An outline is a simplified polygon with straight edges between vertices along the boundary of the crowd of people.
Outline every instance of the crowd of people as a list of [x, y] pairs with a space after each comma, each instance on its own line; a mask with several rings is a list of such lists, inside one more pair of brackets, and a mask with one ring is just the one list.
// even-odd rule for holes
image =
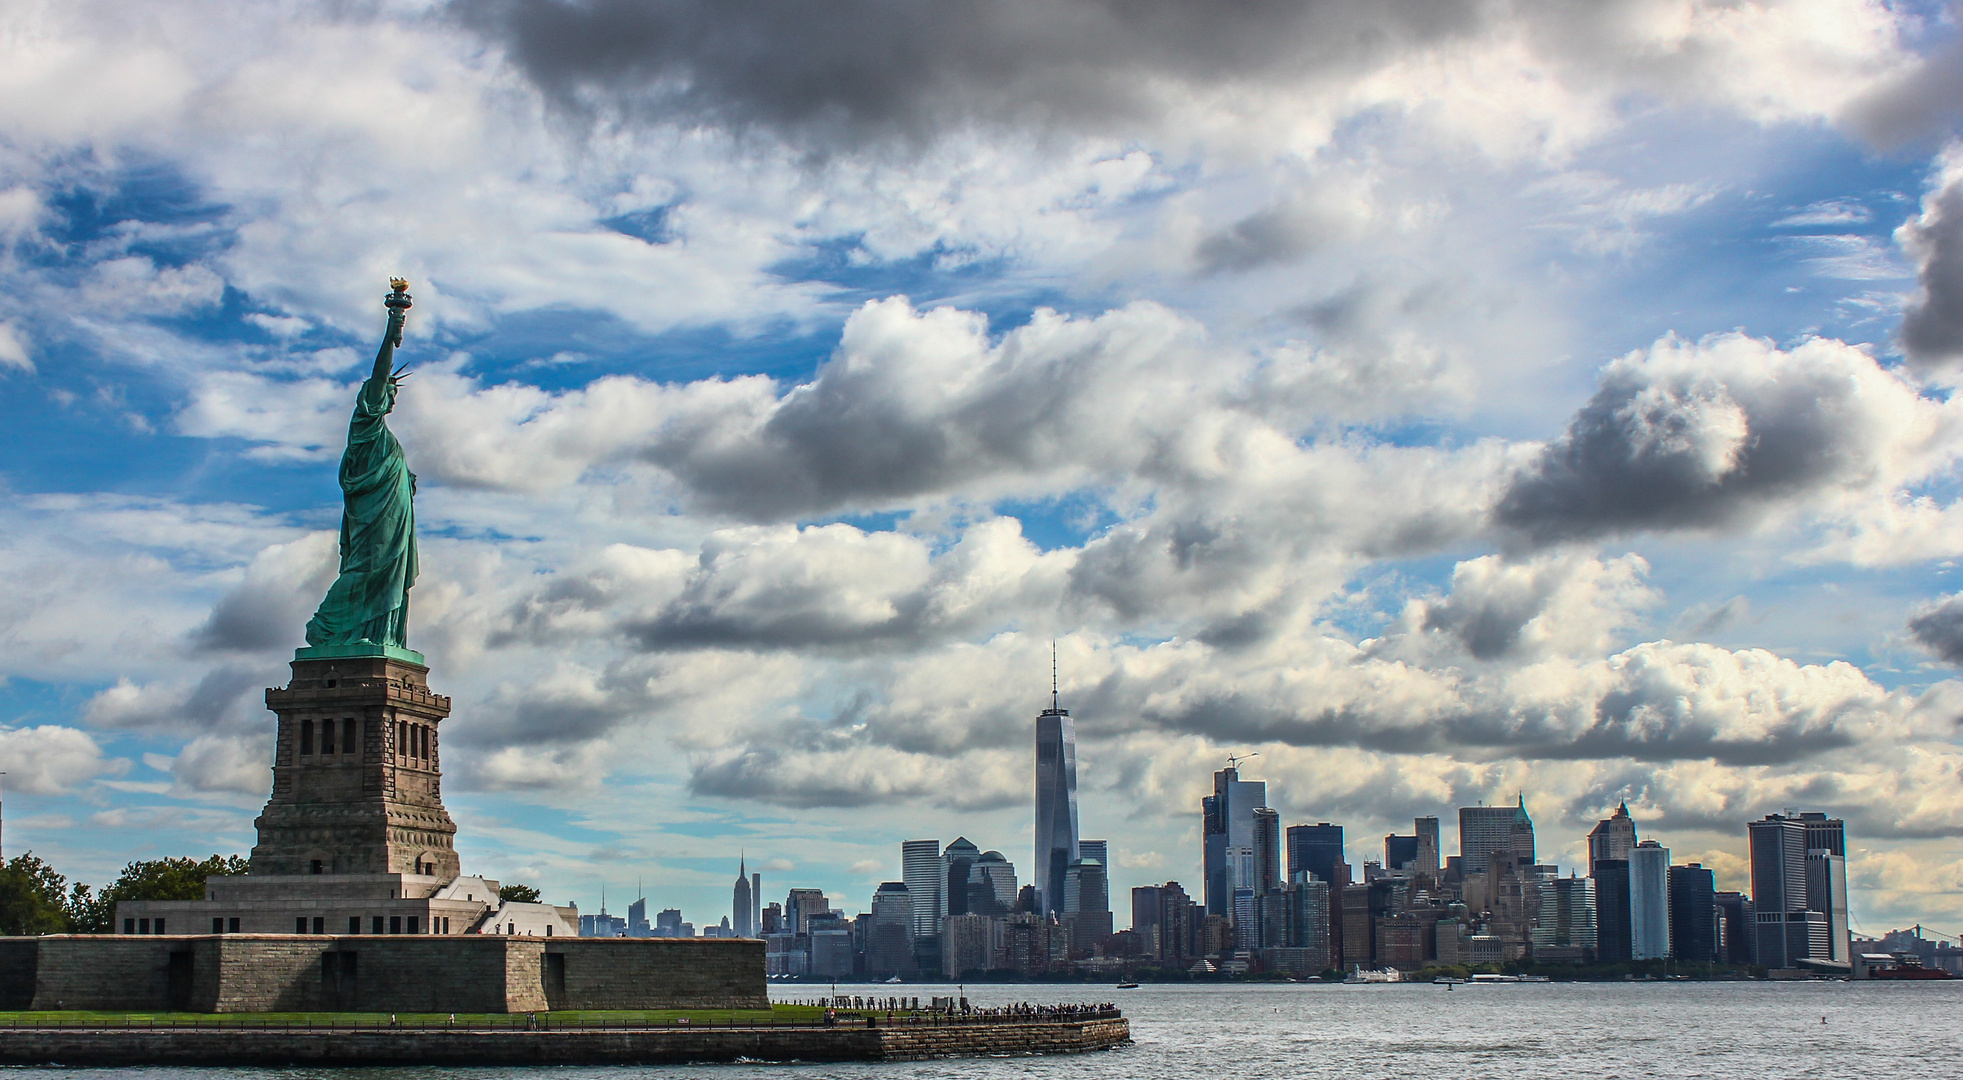
[[1115, 1003], [1071, 1003], [1041, 1004], [1024, 1002], [992, 1007], [976, 1007], [965, 997], [932, 998], [924, 1010], [918, 997], [887, 997], [840, 994], [823, 998], [813, 1003], [825, 1009], [824, 1019], [827, 1026], [836, 1025], [841, 1012], [870, 1019], [882, 1015], [887, 1022], [906, 1022], [917, 1019], [940, 1021], [956, 1018], [981, 1022], [1073, 1022], [1121, 1015]]

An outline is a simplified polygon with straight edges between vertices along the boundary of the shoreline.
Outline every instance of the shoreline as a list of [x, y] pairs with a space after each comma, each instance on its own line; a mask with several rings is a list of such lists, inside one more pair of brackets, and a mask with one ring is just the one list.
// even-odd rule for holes
[[1121, 1014], [1073, 1020], [964, 1022], [949, 1024], [866, 1024], [703, 1027], [573, 1028], [533, 1030], [480, 1027], [401, 1028], [107, 1027], [41, 1027], [0, 1029], [0, 1064], [108, 1067], [170, 1066], [577, 1065], [640, 1065], [746, 1061], [900, 1061], [963, 1057], [1081, 1053], [1117, 1048], [1130, 1042], [1129, 1023]]

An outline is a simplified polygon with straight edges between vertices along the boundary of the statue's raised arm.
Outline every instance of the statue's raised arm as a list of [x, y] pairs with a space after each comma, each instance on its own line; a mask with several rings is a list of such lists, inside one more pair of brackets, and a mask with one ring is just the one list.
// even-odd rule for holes
[[386, 329], [374, 366], [371, 381], [400, 375], [391, 372], [394, 350], [401, 346], [401, 336], [407, 310], [412, 306], [412, 299], [407, 292], [408, 283], [406, 279], [393, 278], [390, 283], [393, 291], [384, 298], [384, 304], [388, 312]]
[[339, 476], [344, 502], [339, 551], [339, 574], [305, 630], [308, 646], [372, 645], [407, 648], [408, 591], [419, 573], [413, 509], [415, 477], [407, 468], [402, 448], [385, 422], [398, 394], [400, 373], [390, 371], [411, 300], [404, 279], [392, 279], [392, 292], [383, 299], [389, 319], [372, 373], [357, 394]]

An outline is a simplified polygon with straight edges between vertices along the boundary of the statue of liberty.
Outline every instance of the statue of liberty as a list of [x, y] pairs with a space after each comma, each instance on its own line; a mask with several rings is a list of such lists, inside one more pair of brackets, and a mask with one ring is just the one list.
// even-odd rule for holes
[[393, 407], [403, 372], [390, 370], [411, 300], [405, 279], [391, 279], [392, 291], [383, 301], [388, 310], [386, 330], [370, 377], [362, 384], [355, 403], [338, 478], [345, 499], [339, 546], [339, 575], [305, 628], [308, 646], [373, 646], [406, 648], [408, 594], [419, 573], [413, 506], [415, 476], [407, 467], [402, 448], [385, 422]]

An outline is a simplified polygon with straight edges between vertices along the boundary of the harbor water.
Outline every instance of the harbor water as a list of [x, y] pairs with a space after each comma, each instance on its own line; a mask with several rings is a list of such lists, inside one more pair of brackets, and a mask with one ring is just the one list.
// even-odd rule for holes
[[[641, 1068], [269, 1070], [249, 1069], [113, 1070], [118, 1077], [248, 1080], [317, 1076], [369, 1080], [516, 1077], [540, 1080], [614, 1080], [643, 1075], [692, 1080], [973, 1078], [1281, 1080], [1441, 1077], [1505, 1080], [1688, 1077], [1754, 1080], [1875, 1075], [1892, 1079], [1963, 1077], [1963, 981], [1944, 983], [1562, 983], [1465, 986], [1274, 984], [1218, 985], [1150, 984], [1134, 989], [1076, 985], [840, 986], [840, 992], [930, 996], [963, 993], [977, 1007], [1021, 1001], [1116, 1002], [1131, 1020], [1134, 1046], [1090, 1055], [879, 1064], [809, 1065], [779, 1063]], [[109, 1076], [112, 1070], [11, 1069], [10, 1078]], [[813, 1000], [829, 988], [806, 985], [772, 987], [779, 1000]]]

